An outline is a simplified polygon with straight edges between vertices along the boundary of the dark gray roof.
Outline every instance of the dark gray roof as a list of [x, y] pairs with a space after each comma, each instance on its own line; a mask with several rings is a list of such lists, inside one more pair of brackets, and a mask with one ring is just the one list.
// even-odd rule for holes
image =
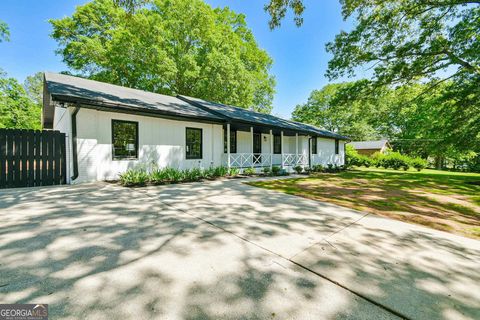
[[[279, 129], [337, 139], [348, 140], [348, 138], [314, 126], [283, 119], [272, 115], [260, 113], [236, 107], [185, 96], [174, 97], [120, 86], [63, 74], [45, 72], [45, 85], [48, 93], [55, 101], [70, 102], [98, 106], [120, 111], [125, 108], [130, 111], [161, 114], [165, 116], [182, 117], [199, 120], [204, 119], [210, 121], [223, 123], [227, 121], [235, 122], [235, 121], [259, 126], [272, 127]], [[53, 115], [53, 110], [46, 110], [48, 106], [44, 106], [44, 122], [48, 119], [50, 126]]]
[[376, 141], [355, 141], [350, 143], [354, 148], [359, 150], [364, 149], [382, 149], [388, 142], [388, 140], [378, 140]]
[[275, 127], [293, 131], [299, 131], [313, 135], [323, 136], [324, 137], [348, 140], [348, 138], [344, 136], [310, 125], [284, 119], [271, 115], [252, 111], [241, 108], [223, 104], [208, 101], [197, 98], [190, 97], [182, 95], [177, 96], [184, 100], [203, 108], [205, 110], [212, 112], [229, 120], [241, 121], [253, 124]]
[[62, 74], [46, 72], [45, 79], [48, 91], [54, 98], [68, 98], [86, 102], [107, 104], [113, 106], [134, 108], [152, 112], [161, 112], [167, 114], [195, 118], [197, 117], [207, 119], [223, 121], [222, 118], [175, 97], [120, 86], [111, 84]]

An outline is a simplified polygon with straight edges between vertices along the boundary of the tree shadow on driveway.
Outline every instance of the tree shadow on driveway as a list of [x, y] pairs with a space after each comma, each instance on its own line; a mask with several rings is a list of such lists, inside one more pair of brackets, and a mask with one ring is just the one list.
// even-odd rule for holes
[[[251, 205], [247, 203], [224, 206], [210, 203], [208, 208], [188, 198], [195, 195], [222, 201], [223, 192], [232, 188], [228, 182], [212, 183], [130, 189], [108, 184], [92, 184], [73, 186], [8, 190], [0, 192], [0, 299], [4, 303], [49, 303], [51, 318], [74, 319], [216, 319], [220, 318], [245, 319], [369, 318], [372, 314], [381, 319], [395, 318], [391, 314], [255, 245], [247, 242], [219, 228], [244, 230], [246, 235], [258, 241], [284, 235], [296, 238], [287, 232], [299, 233], [302, 222], [299, 218], [282, 218], [281, 210], [295, 206], [278, 204], [276, 208], [251, 212]], [[256, 216], [262, 223], [241, 216], [235, 217], [230, 215], [243, 210]], [[200, 216], [205, 208], [211, 212], [217, 228]], [[182, 203], [193, 207], [192, 212], [177, 208]]]

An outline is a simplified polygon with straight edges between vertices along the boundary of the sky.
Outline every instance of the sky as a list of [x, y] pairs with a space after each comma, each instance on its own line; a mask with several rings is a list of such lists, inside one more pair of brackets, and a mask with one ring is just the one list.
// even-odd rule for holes
[[[304, 14], [304, 24], [300, 27], [296, 27], [291, 16], [287, 16], [281, 27], [271, 31], [268, 26], [269, 15], [262, 9], [267, 0], [205, 0], [214, 7], [229, 7], [236, 12], [245, 14], [248, 26], [252, 31], [260, 47], [266, 50], [273, 59], [272, 73], [276, 80], [276, 92], [273, 104], [273, 114], [290, 119], [291, 113], [297, 104], [306, 103], [311, 90], [320, 89], [330, 81], [324, 76], [331, 55], [326, 52], [324, 44], [333, 40], [336, 34], [351, 27], [350, 23], [342, 20], [339, 0], [305, 0], [306, 10]], [[88, 0], [0, 0], [0, 19], [8, 23], [10, 30], [10, 42], [0, 42], [0, 68], [10, 76], [23, 82], [26, 77], [40, 71], [60, 72], [69, 69], [62, 61], [61, 56], [54, 54], [58, 44], [50, 36], [52, 29], [47, 19], [67, 17], [74, 12], [76, 6], [88, 2]]]

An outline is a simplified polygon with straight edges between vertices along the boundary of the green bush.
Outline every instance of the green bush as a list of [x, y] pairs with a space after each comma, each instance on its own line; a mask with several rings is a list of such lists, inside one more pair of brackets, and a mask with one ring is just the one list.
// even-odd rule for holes
[[316, 173], [323, 172], [324, 172], [324, 168], [325, 169], [323, 165], [319, 164], [315, 165], [313, 165], [311, 171], [314, 172], [318, 172]]
[[374, 160], [371, 158], [365, 155], [360, 155], [351, 145], [347, 145], [346, 152], [346, 165], [349, 166], [367, 167], [367, 168], [373, 165], [374, 165]]
[[149, 176], [150, 183], [157, 184], [176, 183], [180, 182], [184, 180], [184, 172], [180, 170], [172, 168], [168, 168], [159, 169], [152, 171]]
[[204, 176], [203, 171], [199, 168], [193, 168], [191, 169], [186, 169], [182, 171], [183, 175], [182, 180], [186, 182], [193, 182], [201, 180]]
[[149, 177], [146, 171], [142, 169], [129, 169], [124, 173], [120, 175], [120, 183], [124, 186], [129, 186], [127, 187], [136, 186], [144, 186], [148, 180]]
[[276, 176], [279, 175], [281, 170], [282, 170], [280, 166], [272, 166], [272, 174]]
[[217, 178], [218, 177], [224, 177], [228, 175], [229, 171], [227, 167], [222, 166], [214, 168], [214, 172], [213, 176]]
[[427, 160], [425, 160], [421, 158], [417, 157], [410, 160], [410, 165], [416, 169], [418, 171], [420, 171], [426, 168], [428, 163]]
[[265, 167], [263, 168], [263, 172], [265, 175], [269, 175], [271, 172], [271, 171], [270, 167]]
[[293, 170], [298, 174], [302, 173], [303, 172], [303, 168], [300, 166], [298, 165], [294, 167]]
[[407, 156], [403, 155], [398, 152], [391, 152], [387, 154], [377, 157], [376, 162], [377, 166], [385, 168], [389, 168], [397, 170], [401, 169], [408, 170], [410, 167], [410, 161], [411, 159]]
[[243, 173], [248, 176], [254, 175], [256, 172], [254, 168], [247, 168], [243, 170]]
[[230, 176], [235, 176], [239, 175], [240, 171], [240, 169], [236, 168], [230, 168], [228, 174]]

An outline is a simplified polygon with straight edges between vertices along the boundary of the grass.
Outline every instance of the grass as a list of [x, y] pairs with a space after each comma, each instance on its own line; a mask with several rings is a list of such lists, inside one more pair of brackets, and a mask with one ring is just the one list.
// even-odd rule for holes
[[401, 171], [366, 168], [359, 168], [354, 170], [333, 174], [319, 174], [305, 178], [254, 182], [248, 184], [316, 200], [328, 202], [355, 209], [411, 223], [418, 224], [445, 231], [473, 238], [480, 239], [480, 174], [431, 170], [415, 171]]

